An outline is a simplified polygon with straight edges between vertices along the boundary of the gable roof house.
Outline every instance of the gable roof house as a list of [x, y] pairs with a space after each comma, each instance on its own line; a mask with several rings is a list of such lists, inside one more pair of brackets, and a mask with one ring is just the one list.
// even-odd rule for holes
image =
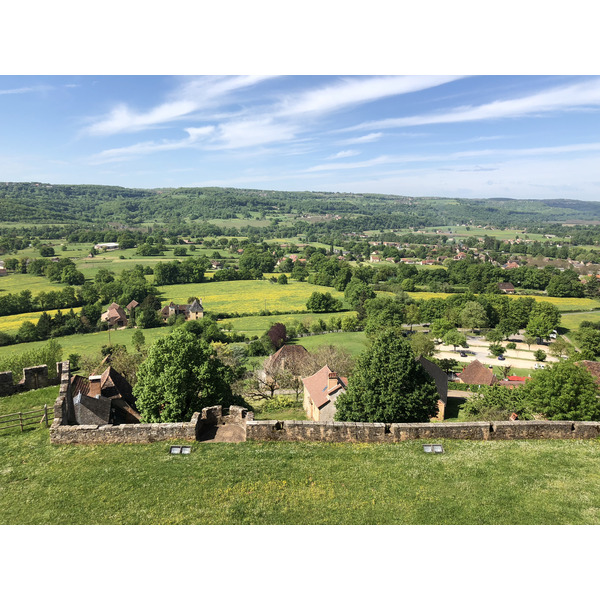
[[473, 385], [485, 385], [489, 386], [496, 383], [497, 379], [493, 372], [492, 367], [487, 367], [477, 360], [474, 360], [467, 366], [463, 370], [458, 376], [462, 383]]
[[306, 359], [309, 353], [304, 346], [288, 344], [283, 346], [273, 354], [269, 356], [265, 362], [265, 370], [273, 372], [286, 367], [286, 362], [289, 368], [295, 362], [300, 362]]
[[185, 320], [197, 320], [203, 318], [204, 314], [203, 307], [201, 301], [195, 300], [190, 304], [176, 304], [171, 302], [166, 306], [161, 309], [161, 316], [166, 321], [171, 315], [184, 315]]
[[338, 396], [346, 391], [348, 383], [347, 378], [339, 376], [326, 365], [311, 376], [302, 379], [304, 386], [304, 397], [303, 406], [308, 418], [314, 421], [333, 421], [334, 419], [336, 410], [335, 403]]
[[109, 307], [106, 312], [102, 313], [101, 318], [102, 321], [107, 322], [110, 326], [123, 327], [127, 327], [128, 320], [125, 312], [122, 307], [118, 304], [113, 302]]
[[499, 282], [498, 285], [499, 290], [505, 293], [509, 294], [513, 294], [515, 293], [515, 289], [513, 284], [508, 282]]
[[77, 424], [88, 425], [139, 423], [140, 416], [136, 409], [132, 388], [125, 378], [110, 365], [101, 375], [93, 374], [87, 378], [76, 374], [71, 379], [71, 386], [75, 419]]

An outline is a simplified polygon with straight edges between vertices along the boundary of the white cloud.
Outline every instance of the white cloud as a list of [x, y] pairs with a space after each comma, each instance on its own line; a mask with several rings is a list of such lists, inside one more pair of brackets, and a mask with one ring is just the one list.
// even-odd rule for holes
[[236, 121], [219, 125], [216, 141], [217, 147], [232, 149], [259, 145], [276, 142], [286, 141], [292, 139], [297, 131], [297, 127], [291, 124], [278, 124], [269, 119]]
[[307, 113], [324, 113], [342, 109], [350, 106], [374, 101], [386, 97], [419, 91], [444, 84], [458, 79], [458, 77], [450, 76], [388, 76], [384, 77], [345, 78], [341, 82], [318, 89], [307, 91], [296, 97], [289, 97], [283, 101], [277, 114], [284, 116], [299, 115]]
[[141, 112], [130, 109], [126, 104], [121, 104], [115, 107], [110, 113], [99, 118], [93, 123], [84, 129], [84, 133], [91, 135], [110, 135], [127, 132], [134, 132], [160, 126], [183, 118], [203, 109], [214, 107], [219, 101], [233, 91], [260, 83], [267, 77], [241, 76], [243, 77], [210, 77], [194, 79], [186, 82], [171, 94], [169, 101], [163, 103], [145, 112]]
[[383, 134], [380, 131], [375, 133], [371, 133], [366, 135], [348, 139], [343, 140], [337, 143], [346, 145], [351, 144], [369, 143], [381, 138]]
[[581, 83], [549, 89], [524, 97], [507, 100], [500, 100], [478, 106], [466, 106], [442, 113], [430, 114], [387, 119], [363, 123], [344, 129], [348, 131], [376, 128], [389, 128], [448, 123], [519, 117], [527, 115], [543, 114], [555, 111], [564, 111], [589, 107], [600, 108], [600, 78], [595, 78]]
[[334, 159], [345, 158], [358, 155], [360, 152], [356, 150], [344, 150], [346, 151], [341, 151], [335, 154], [328, 157], [326, 158], [329, 159]]
[[6, 89], [0, 89], [0, 95], [7, 95], [22, 94], [47, 91], [53, 89], [53, 86], [39, 85], [38, 86], [34, 86], [18, 88]]

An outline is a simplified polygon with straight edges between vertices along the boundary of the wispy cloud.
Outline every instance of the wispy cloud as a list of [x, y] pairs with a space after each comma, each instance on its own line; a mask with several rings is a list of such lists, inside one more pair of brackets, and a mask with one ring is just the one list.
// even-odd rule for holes
[[140, 131], [161, 126], [183, 118], [203, 109], [208, 109], [214, 107], [225, 97], [232, 92], [261, 82], [268, 77], [259, 77], [242, 76], [238, 77], [210, 77], [188, 81], [170, 95], [169, 100], [147, 111], [142, 112], [133, 110], [125, 104], [118, 105], [108, 114], [96, 119], [92, 124], [84, 128], [84, 133], [91, 135], [109, 135]]
[[41, 92], [47, 91], [53, 89], [53, 86], [41, 85], [33, 86], [17, 88], [9, 89], [0, 89], [0, 95], [6, 95], [21, 94]]
[[454, 81], [460, 77], [448, 76], [387, 76], [383, 77], [345, 78], [340, 82], [317, 89], [308, 91], [298, 96], [294, 96], [284, 99], [278, 112], [282, 116], [298, 115], [309, 113], [325, 113], [392, 96], [420, 91]]
[[356, 150], [344, 150], [346, 151], [341, 151], [335, 154], [328, 157], [326, 158], [329, 159], [334, 159], [345, 158], [358, 155], [360, 152]]
[[367, 143], [375, 141], [379, 139], [384, 135], [380, 132], [376, 132], [361, 136], [342, 140], [337, 144], [344, 145], [359, 144], [363, 143]]
[[531, 115], [545, 114], [555, 111], [565, 111], [592, 107], [600, 109], [600, 78], [595, 78], [581, 83], [553, 88], [520, 98], [496, 101], [478, 106], [464, 106], [446, 112], [387, 119], [362, 123], [345, 129], [345, 131], [351, 131], [378, 128], [392, 128], [447, 123], [452, 123], [507, 118], [513, 118]]

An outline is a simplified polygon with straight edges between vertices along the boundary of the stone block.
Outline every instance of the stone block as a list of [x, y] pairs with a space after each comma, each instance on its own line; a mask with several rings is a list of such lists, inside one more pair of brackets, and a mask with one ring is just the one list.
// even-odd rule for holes
[[492, 430], [490, 433], [490, 439], [494, 440], [513, 439], [572, 439], [574, 422], [568, 421], [498, 421], [492, 423]]
[[600, 422], [574, 422], [573, 437], [577, 439], [592, 439], [600, 436]]

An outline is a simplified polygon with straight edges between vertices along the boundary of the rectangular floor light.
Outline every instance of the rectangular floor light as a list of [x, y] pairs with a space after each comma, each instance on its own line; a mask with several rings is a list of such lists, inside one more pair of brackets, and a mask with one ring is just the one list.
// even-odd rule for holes
[[444, 453], [443, 446], [439, 444], [424, 444], [423, 447], [425, 453]]

